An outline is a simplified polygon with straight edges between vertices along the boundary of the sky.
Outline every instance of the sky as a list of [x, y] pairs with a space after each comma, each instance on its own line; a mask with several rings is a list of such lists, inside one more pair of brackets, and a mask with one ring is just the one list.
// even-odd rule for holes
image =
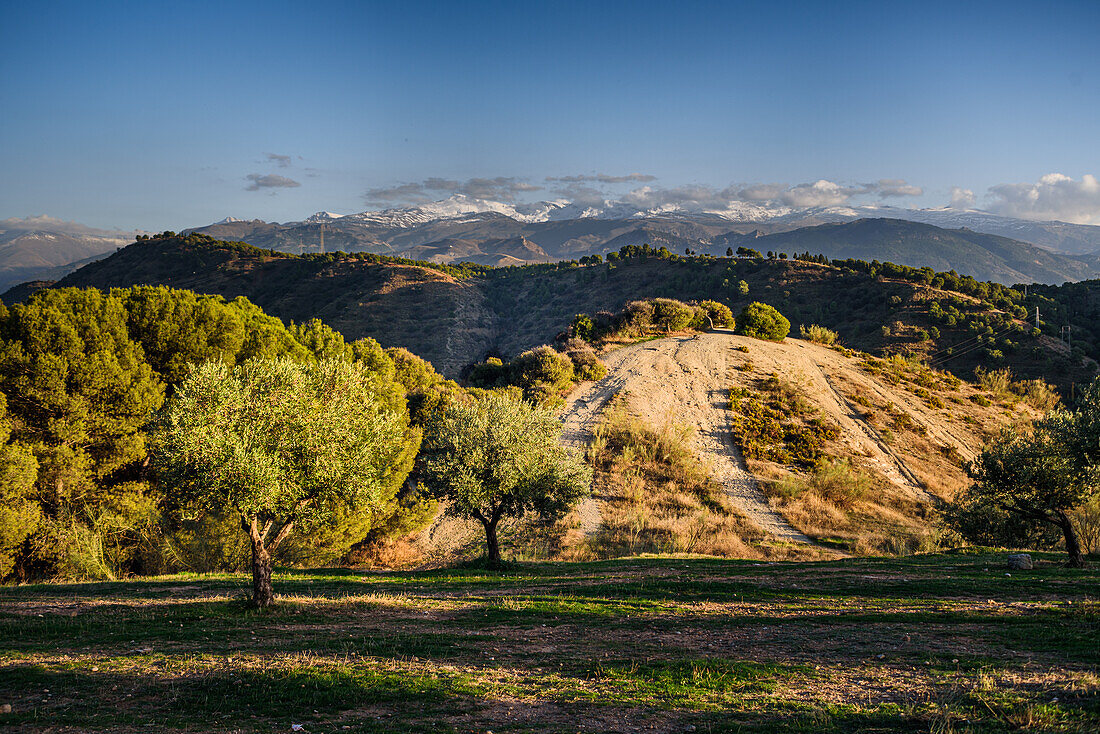
[[291, 222], [321, 210], [348, 213], [444, 198], [456, 192], [506, 201], [625, 199], [657, 204], [730, 201], [792, 206], [845, 203], [977, 207], [1013, 216], [1100, 223], [1100, 2], [666, 2], [152, 2], [52, 2], [0, 3], [0, 218], [46, 215], [108, 229], [176, 230], [229, 216]]

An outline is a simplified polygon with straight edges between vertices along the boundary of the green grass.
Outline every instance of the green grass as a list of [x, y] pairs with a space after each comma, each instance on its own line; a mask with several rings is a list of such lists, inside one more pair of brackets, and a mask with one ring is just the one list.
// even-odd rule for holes
[[1039, 554], [1035, 571], [1005, 573], [1003, 555], [981, 550], [895, 559], [862, 559], [804, 564], [652, 557], [579, 564], [520, 564], [502, 572], [471, 568], [405, 573], [361, 573], [345, 569], [281, 570], [275, 578], [278, 606], [259, 614], [244, 604], [249, 578], [233, 574], [183, 575], [118, 582], [0, 586], [0, 703], [11, 703], [14, 713], [0, 715], [0, 726], [23, 730], [284, 731], [299, 723], [308, 731], [577, 731], [687, 730], [719, 732], [970, 731], [1095, 731], [1100, 727], [1100, 572], [1062, 568], [1057, 555]]

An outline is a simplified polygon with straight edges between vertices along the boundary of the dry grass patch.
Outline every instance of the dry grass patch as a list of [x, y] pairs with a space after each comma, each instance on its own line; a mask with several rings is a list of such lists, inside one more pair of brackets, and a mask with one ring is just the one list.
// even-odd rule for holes
[[606, 412], [589, 449], [589, 458], [597, 472], [597, 491], [605, 499], [602, 526], [590, 545], [595, 557], [611, 557], [642, 553], [688, 553], [755, 558], [761, 557], [761, 551], [753, 545], [765, 539], [764, 533], [740, 513], [730, 502], [721, 484], [712, 479], [690, 449], [691, 429], [669, 422], [654, 427], [627, 413], [620, 402]]

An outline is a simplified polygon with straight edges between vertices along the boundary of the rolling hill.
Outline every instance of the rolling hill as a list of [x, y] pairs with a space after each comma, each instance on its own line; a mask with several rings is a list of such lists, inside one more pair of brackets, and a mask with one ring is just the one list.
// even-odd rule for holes
[[1063, 255], [1020, 241], [965, 229], [944, 229], [933, 225], [899, 219], [879, 218], [820, 224], [793, 228], [789, 222], [741, 223], [710, 215], [654, 215], [625, 219], [585, 218], [526, 222], [498, 212], [479, 212], [455, 217], [426, 219], [405, 211], [405, 216], [369, 214], [332, 217], [319, 215], [301, 223], [271, 224], [255, 221], [226, 222], [190, 230], [218, 238], [233, 238], [258, 247], [296, 253], [321, 252], [322, 225], [325, 251], [363, 251], [442, 263], [464, 261], [488, 265], [525, 264], [566, 260], [617, 250], [622, 246], [648, 244], [678, 252], [691, 251], [721, 255], [729, 248], [744, 245], [763, 250], [822, 253], [829, 257], [887, 261], [960, 273], [1005, 284], [1034, 282], [1056, 284], [1100, 275], [1096, 257]]
[[1005, 237], [975, 232], [967, 229], [945, 229], [931, 225], [897, 219], [860, 219], [849, 223], [827, 224], [757, 237], [751, 246], [759, 250], [820, 252], [831, 258], [849, 258], [886, 261], [917, 267], [930, 267], [938, 271], [952, 270], [978, 278], [1006, 284], [1035, 282], [1053, 284], [1095, 277], [1096, 267], [1084, 260], [1061, 255]]
[[[567, 328], [575, 314], [619, 311], [628, 300], [655, 297], [721, 301], [735, 309], [757, 299], [778, 307], [797, 327], [817, 323], [838, 331], [846, 345], [873, 353], [915, 352], [961, 374], [981, 364], [1011, 367], [1020, 374], [1066, 385], [1092, 376], [1079, 358], [1097, 351], [1086, 323], [1075, 334], [1074, 353], [1055, 339], [1031, 337], [1018, 317], [1036, 305], [1062, 318], [1056, 306], [1066, 289], [1050, 287], [1024, 301], [1021, 294], [1001, 290], [1002, 308], [982, 300], [991, 288], [968, 280], [978, 296], [955, 292], [923, 273], [909, 280], [840, 266], [793, 260], [635, 256], [613, 263], [580, 266], [575, 262], [507, 268], [433, 266], [370, 255], [291, 255], [195, 235], [140, 241], [104, 259], [85, 266], [57, 282], [38, 286], [119, 287], [141, 284], [160, 284], [233, 298], [243, 296], [280, 318], [299, 322], [318, 317], [352, 339], [370, 335], [386, 346], [403, 346], [431, 361], [444, 374], [457, 377], [466, 366], [492, 354], [508, 356], [553, 340]], [[2, 295], [7, 304], [27, 297], [37, 286], [24, 286]], [[1043, 323], [1046, 334], [1059, 335], [1061, 322]], [[1092, 293], [1075, 283], [1073, 294]]]
[[126, 245], [133, 241], [133, 234], [92, 229], [72, 222], [66, 222], [49, 217], [29, 217], [22, 219], [9, 219], [0, 221], [0, 292], [28, 280], [58, 279], [84, 264]]

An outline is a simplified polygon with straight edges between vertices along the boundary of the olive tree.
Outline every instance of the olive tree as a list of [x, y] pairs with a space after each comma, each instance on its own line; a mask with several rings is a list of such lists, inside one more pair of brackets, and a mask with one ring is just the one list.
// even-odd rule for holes
[[470, 517], [482, 523], [486, 536], [488, 564], [498, 567], [501, 561], [497, 527], [503, 518], [518, 518], [532, 511], [544, 520], [559, 517], [590, 490], [592, 475], [588, 466], [560, 444], [561, 425], [550, 411], [494, 394], [487, 393], [467, 402], [456, 402], [426, 427], [419, 468], [420, 478], [433, 496], [449, 501], [447, 511], [452, 515]]
[[[1089, 502], [1100, 486], [1100, 381], [1096, 381], [1087, 389], [1074, 410], [1054, 410], [1037, 423], [1030, 435], [1007, 430], [985, 448], [968, 469], [974, 484], [957, 500], [949, 516], [964, 519], [981, 508], [993, 508], [1029, 528], [1047, 527], [1062, 533], [1071, 566], [1081, 567], [1085, 561], [1078, 535], [1071, 516], [1073, 511]], [[967, 524], [956, 518], [955, 525], [966, 535]]]
[[1008, 429], [983, 449], [976, 461], [968, 469], [974, 483], [956, 503], [965, 506], [984, 506], [994, 508], [1029, 525], [1054, 526], [1063, 533], [1071, 566], [1083, 565], [1083, 558], [1073, 525], [1067, 513], [1080, 503], [1080, 486], [1076, 483], [1068, 455], [1057, 446], [1052, 435], [1041, 427], [1029, 435], [1022, 435]]
[[419, 442], [419, 432], [409, 427], [407, 411], [391, 400], [394, 384], [363, 364], [326, 360], [309, 365], [283, 358], [272, 360], [250, 360], [234, 368], [217, 361], [196, 367], [159, 417], [155, 430], [154, 465], [162, 482], [190, 499], [197, 508], [236, 514], [252, 545], [253, 603], [262, 608], [272, 604], [271, 554], [297, 526], [329, 522], [348, 513], [381, 507], [390, 501], [411, 469]]

